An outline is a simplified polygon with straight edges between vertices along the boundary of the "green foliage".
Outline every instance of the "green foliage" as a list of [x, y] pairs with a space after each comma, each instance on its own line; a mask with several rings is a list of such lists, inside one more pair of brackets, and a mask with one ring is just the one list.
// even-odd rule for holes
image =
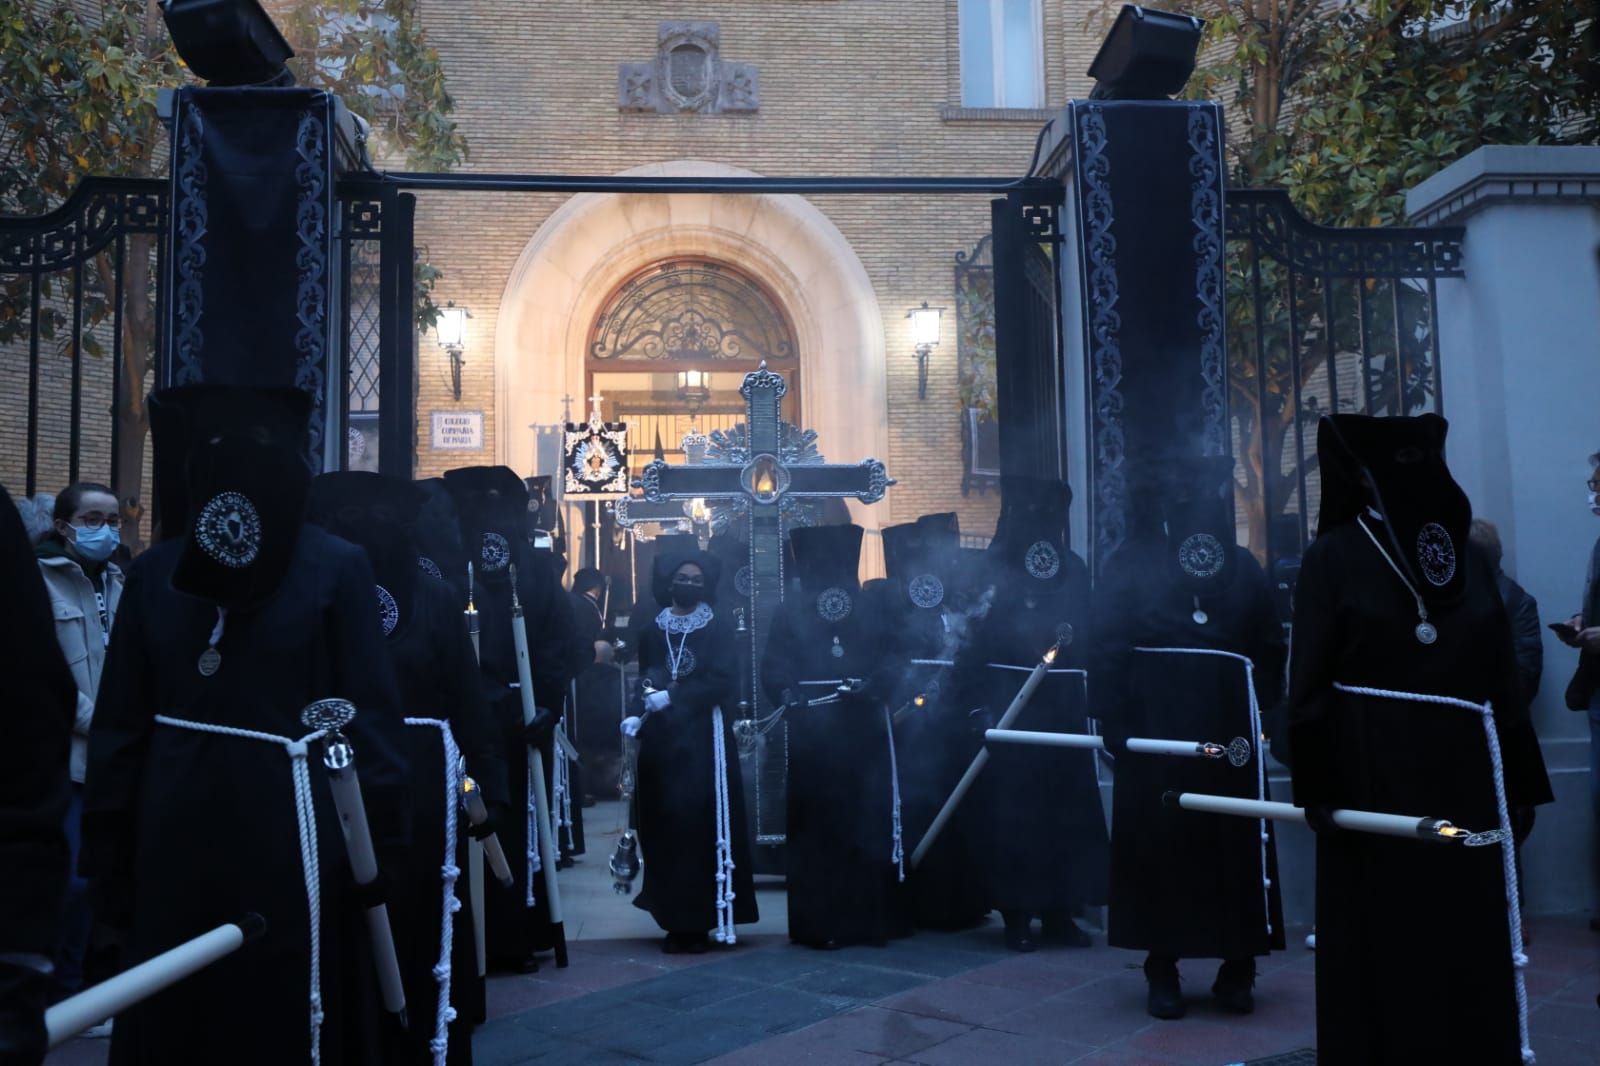
[[1595, 58], [1600, 29], [1596, 0], [1350, 0], [1334, 5], [1312, 0], [1177, 0], [1159, 5], [1208, 19], [1206, 37], [1189, 96], [1223, 100], [1233, 122], [1232, 160], [1238, 184], [1285, 186], [1307, 217], [1331, 225], [1388, 225], [1404, 220], [1404, 191], [1483, 144], [1594, 144], [1600, 137], [1600, 73]]
[[155, 109], [158, 90], [182, 83], [183, 71], [171, 49], [154, 4], [141, 0], [102, 0], [98, 20], [82, 20], [73, 4], [59, 3], [41, 5], [22, 0], [0, 0], [0, 195], [0, 213], [39, 214], [63, 200], [82, 177], [92, 174], [147, 176], [154, 172], [155, 147], [164, 142]]

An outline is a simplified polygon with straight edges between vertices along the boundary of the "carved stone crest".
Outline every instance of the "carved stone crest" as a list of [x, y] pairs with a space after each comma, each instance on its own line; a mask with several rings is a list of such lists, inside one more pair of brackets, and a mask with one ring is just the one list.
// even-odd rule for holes
[[618, 101], [619, 110], [668, 114], [697, 113], [751, 112], [759, 109], [759, 70], [752, 64], [725, 62], [720, 56], [720, 27], [716, 21], [667, 21], [659, 24], [657, 53], [652, 61], [619, 64]]

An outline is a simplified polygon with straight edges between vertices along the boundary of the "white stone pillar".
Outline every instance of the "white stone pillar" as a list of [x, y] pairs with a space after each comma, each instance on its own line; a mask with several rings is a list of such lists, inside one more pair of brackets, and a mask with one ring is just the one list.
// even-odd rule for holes
[[[1579, 608], [1586, 567], [1600, 524], [1585, 506], [1586, 456], [1600, 450], [1600, 147], [1489, 146], [1479, 149], [1408, 192], [1407, 210], [1416, 225], [1464, 225], [1464, 279], [1438, 282], [1443, 410], [1451, 425], [1448, 450], [1451, 469], [1472, 500], [1474, 513], [1497, 524], [1504, 544], [1504, 569], [1537, 598], [1544, 623], [1566, 618]], [[1587, 718], [1565, 710], [1563, 695], [1576, 655], [1545, 630], [1545, 672], [1533, 713], [1559, 802], [1543, 811], [1525, 857], [1530, 906], [1545, 911], [1589, 907], [1596, 901], [1592, 862], [1575, 862], [1574, 848], [1589, 840]]]

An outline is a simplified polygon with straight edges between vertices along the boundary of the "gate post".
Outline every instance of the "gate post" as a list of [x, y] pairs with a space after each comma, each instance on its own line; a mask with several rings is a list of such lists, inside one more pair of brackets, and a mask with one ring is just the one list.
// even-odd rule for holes
[[[1442, 388], [1451, 425], [1447, 450], [1452, 471], [1472, 500], [1474, 514], [1496, 523], [1502, 535], [1504, 569], [1540, 601], [1542, 621], [1565, 618], [1578, 603], [1600, 522], [1585, 505], [1583, 481], [1591, 475], [1586, 456], [1600, 450], [1600, 394], [1596, 385], [1596, 348], [1600, 321], [1600, 146], [1491, 146], [1478, 149], [1410, 191], [1406, 208], [1418, 224], [1464, 224], [1464, 278], [1438, 282]], [[1586, 716], [1566, 711], [1562, 695], [1577, 655], [1542, 627], [1546, 672], [1532, 711], [1558, 802], [1541, 810], [1541, 827], [1524, 850], [1528, 904], [1534, 912], [1583, 910], [1600, 898], [1595, 861], [1573, 861], [1592, 846], [1586, 793], [1589, 742]]]
[[332, 94], [305, 88], [183, 88], [174, 95], [171, 117], [171, 202], [163, 283], [167, 291], [164, 343], [156, 381], [162, 386], [201, 383], [298, 386], [314, 396], [307, 455], [315, 471], [342, 467], [346, 445], [341, 433], [344, 385], [337, 331], [343, 321], [335, 240], [338, 217], [334, 183], [355, 156], [349, 114]]
[[1068, 390], [1083, 397], [1086, 427], [1086, 462], [1074, 473], [1081, 484], [1087, 473], [1088, 547], [1095, 572], [1131, 533], [1127, 479], [1131, 466], [1157, 459], [1176, 444], [1208, 455], [1232, 452], [1227, 419], [1227, 367], [1224, 308], [1223, 124], [1220, 104], [1188, 101], [1089, 100], [1072, 102], [1052, 122], [1042, 144], [1048, 172], [1065, 177], [1068, 195], [1061, 226], [1066, 241], [1062, 277]]

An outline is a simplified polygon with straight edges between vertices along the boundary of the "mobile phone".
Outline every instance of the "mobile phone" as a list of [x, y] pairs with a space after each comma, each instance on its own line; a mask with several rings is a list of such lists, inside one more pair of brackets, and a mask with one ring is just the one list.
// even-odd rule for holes
[[1577, 638], [1578, 630], [1568, 622], [1563, 621], [1548, 624], [1547, 628], [1554, 632], [1563, 642], [1571, 643]]

